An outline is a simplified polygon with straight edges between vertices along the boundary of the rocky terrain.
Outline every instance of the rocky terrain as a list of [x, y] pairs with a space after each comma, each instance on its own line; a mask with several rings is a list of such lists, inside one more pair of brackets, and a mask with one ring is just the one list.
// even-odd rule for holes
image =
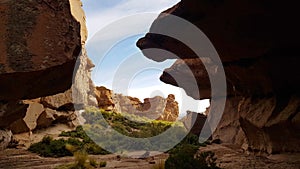
[[137, 98], [132, 97], [114, 93], [113, 91], [101, 86], [102, 87], [97, 87], [95, 92], [98, 103], [98, 107], [105, 110], [109, 111], [124, 112], [146, 117], [150, 119], [154, 119], [168, 121], [176, 121], [178, 117], [179, 113], [178, 103], [175, 100], [175, 96], [171, 94], [166, 98], [158, 96], [151, 98], [145, 98], [143, 103]]
[[[203, 50], [203, 55], [199, 56], [182, 42], [173, 38], [152, 33], [165, 30], [174, 31], [176, 27], [167, 27], [163, 23], [172, 14], [183, 18], [197, 26], [210, 40], [219, 54], [226, 76], [227, 93], [225, 109], [221, 120], [213, 134], [213, 139], [219, 139], [223, 142], [237, 145], [248, 151], [265, 153], [300, 152], [300, 137], [299, 133], [300, 125], [299, 103], [300, 99], [299, 90], [300, 79], [298, 67], [299, 59], [299, 42], [299, 26], [293, 25], [300, 11], [295, 8], [295, 2], [283, 3], [276, 1], [257, 0], [253, 1], [236, 1], [232, 0], [226, 1], [210, 1], [182, 0], [181, 2], [166, 11], [155, 20], [148, 34], [137, 42], [137, 46], [142, 49], [158, 48], [170, 51], [180, 57], [171, 67], [166, 69], [160, 79], [166, 83], [181, 87], [191, 96], [196, 99], [213, 98], [208, 119], [212, 120], [214, 115], [220, 112], [219, 105], [225, 96], [217, 92], [215, 95], [211, 96], [211, 88], [208, 71], [214, 76], [222, 68]], [[175, 57], [144, 51], [145, 56], [156, 61], [161, 61]], [[190, 83], [176, 83], [191, 81], [196, 79], [197, 89]]]
[[[77, 111], [84, 104], [96, 105], [97, 102], [93, 94], [93, 84], [90, 78], [90, 69], [94, 66], [88, 58], [84, 47], [87, 36], [87, 30], [85, 24], [85, 16], [81, 6], [80, 0], [64, 1], [50, 1], [46, 0], [36, 1], [26, 1], [18, 2], [14, 0], [8, 1], [0, 1], [0, 7], [1, 23], [0, 34], [4, 37], [0, 41], [0, 48], [1, 52], [0, 57], [0, 128], [2, 128], [0, 137], [2, 137], [0, 144], [1, 149], [5, 148], [10, 140], [11, 132], [18, 138], [26, 139], [23, 136], [27, 135], [31, 137], [36, 134], [38, 129], [53, 127], [61, 131], [63, 127], [66, 131], [82, 122]], [[21, 137], [16, 136], [20, 133]], [[57, 126], [59, 124], [65, 124]]]
[[[37, 155], [24, 150], [9, 149], [0, 152], [0, 169], [13, 169], [17, 168], [28, 169], [53, 169], [57, 166], [75, 162], [73, 157], [53, 158], [44, 158]], [[100, 168], [107, 169], [119, 168], [126, 169], [137, 169], [141, 168], [150, 169], [154, 164], [159, 162], [159, 160], [164, 160], [169, 156], [166, 154], [162, 154], [156, 156], [152, 158], [142, 159], [134, 159], [126, 157], [122, 157], [120, 158], [116, 155], [89, 156], [99, 162], [102, 161], [106, 161], [107, 163], [106, 167], [102, 167]], [[137, 154], [141, 154], [138, 151]]]
[[[159, 48], [172, 52], [180, 58], [171, 67], [166, 69], [160, 78], [163, 82], [183, 88], [187, 94], [196, 99], [211, 99], [212, 104], [207, 117], [190, 112], [186, 118], [186, 126], [196, 134], [201, 130], [205, 120], [212, 122], [215, 114], [223, 113], [222, 118], [212, 136], [212, 140], [220, 140], [221, 145], [212, 144], [199, 151], [214, 151], [218, 158], [218, 165], [224, 168], [299, 168], [300, 134], [300, 89], [300, 76], [298, 68], [299, 59], [297, 50], [299, 49], [299, 25], [294, 23], [298, 20], [299, 13], [297, 1], [282, 2], [265, 0], [241, 1], [230, 0], [226, 1], [218, 0], [211, 1], [183, 0], [179, 3], [167, 10], [156, 19], [147, 35], [138, 41], [137, 46], [142, 49]], [[142, 102], [135, 98], [120, 95], [101, 87], [95, 89], [90, 77], [90, 69], [94, 66], [87, 56], [85, 49], [87, 34], [85, 19], [80, 0], [34, 0], [30, 1], [0, 0], [0, 33], [0, 168], [53, 168], [57, 165], [73, 162], [74, 158], [43, 158], [22, 149], [6, 149], [14, 138], [26, 147], [34, 140], [39, 140], [45, 135], [56, 135], [65, 130], [69, 130], [81, 123], [78, 110], [82, 109], [85, 104], [97, 106], [106, 110], [114, 110], [148, 116], [155, 119], [174, 121], [178, 118], [178, 104], [172, 94], [165, 99], [160, 97], [148, 98]], [[208, 73], [217, 74], [221, 68], [204, 50], [200, 57], [183, 43], [172, 38], [151, 33], [161, 29], [171, 31], [177, 27], [161, 27], [161, 23], [171, 15], [179, 16], [189, 21], [199, 28], [210, 40], [219, 54], [226, 75], [227, 95], [218, 94], [212, 95]], [[105, 156], [94, 156], [99, 160], [108, 160], [107, 168], [151, 168], [153, 159], [136, 159], [124, 158], [120, 160], [114, 154]], [[168, 59], [175, 59], [171, 56], [143, 51], [146, 57], [159, 62]], [[225, 113], [219, 111], [219, 104], [226, 97]], [[190, 83], [176, 83], [180, 81], [188, 82], [196, 79], [197, 89]], [[153, 160], [167, 159], [166, 154]], [[195, 127], [190, 126], [197, 118]]]
[[255, 168], [262, 169], [268, 169], [272, 168], [281, 169], [300, 169], [300, 162], [299, 153], [286, 153], [267, 155], [263, 155], [248, 153], [242, 149], [235, 145], [229, 144], [213, 144], [205, 147], [200, 147], [200, 152], [211, 151], [215, 153], [217, 159], [217, 163], [221, 168], [226, 169], [257, 169]]

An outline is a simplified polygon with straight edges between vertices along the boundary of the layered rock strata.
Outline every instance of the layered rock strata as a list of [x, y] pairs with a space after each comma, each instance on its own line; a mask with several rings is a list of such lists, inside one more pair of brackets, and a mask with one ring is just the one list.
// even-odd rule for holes
[[[180, 57], [170, 68], [166, 69], [160, 79], [166, 83], [181, 87], [192, 97], [196, 99], [212, 98], [210, 80], [207, 72], [217, 72], [222, 68], [203, 50], [200, 57], [185, 44], [173, 38], [153, 33], [165, 30], [175, 33], [176, 27], [169, 27], [163, 24], [171, 14], [182, 18], [194, 24], [206, 35], [214, 46], [219, 55], [226, 75], [227, 95], [215, 95], [208, 118], [210, 121], [217, 113], [223, 113], [221, 120], [213, 134], [213, 138], [219, 139], [225, 143], [233, 143], [251, 151], [271, 153], [300, 151], [299, 143], [300, 139], [299, 130], [300, 89], [299, 91], [300, 78], [298, 68], [299, 59], [297, 50], [299, 49], [299, 25], [293, 24], [300, 12], [296, 7], [296, 1], [285, 3], [274, 1], [259, 0], [251, 1], [207, 1], [183, 0], [159, 16], [152, 25], [149, 33], [143, 38], [138, 41], [137, 45], [142, 49], [158, 48], [170, 51]], [[145, 56], [156, 61], [161, 61], [175, 58], [170, 55], [161, 55], [144, 50]], [[218, 105], [226, 97], [225, 111], [220, 111]], [[194, 80], [197, 84], [197, 88], [188, 83]], [[183, 35], [191, 33], [180, 30]], [[184, 80], [186, 83], [176, 83]], [[199, 42], [199, 48], [203, 48]]]

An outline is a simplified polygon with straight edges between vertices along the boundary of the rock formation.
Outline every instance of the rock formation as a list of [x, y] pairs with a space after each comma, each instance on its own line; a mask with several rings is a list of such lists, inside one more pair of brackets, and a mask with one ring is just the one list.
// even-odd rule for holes
[[11, 131], [7, 130], [0, 130], [0, 150], [2, 150], [6, 148], [9, 144], [11, 141], [12, 135]]
[[112, 91], [102, 86], [100, 87], [96, 87], [95, 92], [98, 105], [99, 108], [109, 111], [112, 111], [114, 109], [115, 105], [113, 99], [112, 100], [113, 93]]
[[159, 96], [151, 98], [145, 98], [143, 103], [137, 98], [132, 97], [128, 96], [124, 96], [121, 94], [116, 94], [112, 91], [104, 87], [96, 87], [96, 97], [98, 101], [98, 107], [107, 111], [111, 111], [131, 113], [139, 116], [143, 116], [152, 119], [162, 120], [169, 121], [175, 121], [178, 117], [179, 113], [178, 104], [175, 100], [175, 96], [171, 94], [165, 99]]
[[[300, 92], [299, 88], [300, 80], [298, 65], [300, 60], [298, 56], [299, 42], [299, 25], [294, 24], [299, 15], [299, 11], [296, 7], [296, 1], [285, 3], [277, 1], [258, 0], [252, 1], [236, 1], [232, 0], [226, 1], [209, 1], [183, 0], [159, 16], [153, 23], [149, 33], [143, 38], [139, 40], [137, 44], [141, 49], [158, 48], [173, 52], [180, 58], [170, 68], [166, 69], [160, 79], [166, 83], [181, 87], [193, 98], [198, 99], [211, 98], [211, 87], [207, 73], [211, 68], [218, 72], [218, 65], [207, 55], [199, 56], [182, 42], [169, 37], [151, 33], [166, 29], [171, 31], [177, 27], [160, 27], [161, 23], [172, 14], [187, 20], [199, 28], [210, 40], [218, 52], [226, 74], [227, 94], [226, 104], [222, 119], [213, 135], [213, 139], [219, 139], [223, 142], [236, 144], [250, 151], [271, 153], [300, 151], [299, 141], [300, 141], [299, 129]], [[145, 56], [156, 61], [162, 61], [175, 57], [144, 51]], [[215, 113], [223, 113], [218, 111], [218, 103], [224, 96], [217, 94], [213, 100], [216, 104], [211, 107], [209, 118]], [[194, 88], [188, 83], [195, 79], [199, 88]], [[177, 84], [179, 80], [187, 83]], [[207, 66], [205, 69], [203, 62]]]
[[72, 83], [72, 77], [76, 60], [80, 53], [81, 49], [80, 24], [72, 15], [69, 1], [21, 1], [12, 0], [8, 1], [1, 1], [1, 27], [0, 32], [3, 37], [0, 41], [1, 54], [0, 57], [0, 74], [1, 78], [0, 89], [0, 100], [34, 99], [38, 97], [52, 95], [66, 90], [70, 88]]
[[[42, 128], [48, 127], [57, 123], [62, 123], [74, 127], [80, 123], [80, 118], [77, 110], [83, 109], [84, 105], [96, 105], [96, 100], [93, 93], [94, 87], [90, 75], [91, 68], [94, 66], [87, 56], [84, 45], [87, 38], [87, 32], [84, 13], [81, 7], [82, 5], [80, 0], [61, 1], [56, 0], [22, 1], [10, 0], [10, 1], [0, 1], [0, 8], [1, 24], [0, 33], [2, 37], [0, 41], [0, 80], [0, 128], [10, 129], [14, 133], [30, 132]], [[0, 150], [6, 146], [1, 146]]]
[[81, 122], [78, 117], [79, 115], [78, 111], [75, 111], [74, 106], [72, 100], [71, 90], [68, 90], [64, 93], [51, 96], [43, 97], [38, 99], [30, 100], [25, 100], [24, 102], [29, 105], [27, 109], [25, 117], [14, 122], [10, 124], [9, 128], [13, 134], [17, 134], [27, 132], [33, 131], [39, 129], [46, 128], [59, 123], [65, 124], [72, 128], [80, 124]]
[[181, 120], [183, 123], [185, 127], [189, 132], [193, 134], [198, 135], [200, 134], [207, 119], [207, 116], [204, 114], [199, 113], [190, 111], [187, 111], [187, 112], [186, 116], [182, 119]]

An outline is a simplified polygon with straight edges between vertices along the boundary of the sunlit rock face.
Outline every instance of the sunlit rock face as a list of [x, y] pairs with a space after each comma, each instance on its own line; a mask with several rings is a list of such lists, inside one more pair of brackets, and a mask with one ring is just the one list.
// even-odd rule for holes
[[7, 123], [3, 120], [10, 115], [9, 120], [12, 121], [19, 119], [19, 115], [25, 116], [26, 109], [19, 100], [26, 99], [33, 99], [38, 97], [50, 95], [63, 92], [71, 87], [72, 81], [72, 76], [76, 60], [80, 53], [81, 47], [80, 28], [80, 24], [72, 15], [70, 9], [70, 5], [68, 1], [18, 1], [13, 0], [9, 1], [0, 1], [1, 26], [0, 31], [2, 37], [0, 41], [0, 48], [1, 52], [0, 57], [0, 99], [3, 104], [7, 102], [15, 102], [15, 108], [20, 111], [13, 116], [10, 108], [6, 107], [6, 110], [0, 116], [0, 127], [5, 127], [12, 122]]
[[[163, 82], [183, 88], [191, 97], [198, 99], [211, 98], [211, 87], [207, 71], [214, 69], [218, 71], [218, 65], [208, 55], [197, 56], [191, 49], [181, 42], [172, 38], [150, 33], [165, 29], [173, 30], [177, 27], [159, 27], [160, 23], [171, 14], [181, 17], [189, 21], [199, 28], [211, 41], [219, 55], [225, 71], [227, 88], [227, 100], [223, 116], [217, 128], [214, 132], [213, 138], [220, 138], [222, 142], [237, 144], [248, 150], [261, 152], [274, 153], [287, 151], [289, 152], [300, 151], [300, 146], [296, 143], [300, 141], [299, 128], [300, 72], [298, 66], [300, 60], [298, 50], [300, 46], [298, 41], [300, 37], [299, 26], [294, 24], [300, 14], [295, 1], [287, 3], [264, 0], [247, 1], [243, 0], [239, 1], [224, 1], [220, 0], [212, 1], [183, 0], [159, 16], [153, 23], [149, 33], [137, 42], [137, 46], [142, 49], [159, 48], [172, 52], [180, 58], [171, 67], [166, 69], [160, 78]], [[156, 61], [161, 61], [174, 58], [173, 56], [164, 55], [162, 56], [157, 53], [152, 53], [148, 51], [143, 51], [146, 57]], [[217, 106], [211, 108], [210, 113], [220, 113]], [[223, 96], [217, 94], [214, 101], [216, 105]], [[195, 79], [198, 87], [194, 88], [189, 82]], [[186, 81], [186, 83], [176, 83], [179, 81]]]
[[87, 38], [87, 32], [85, 20], [85, 15], [82, 9], [82, 5], [80, 0], [63, 1], [58, 0], [24, 1], [11, 0], [0, 2], [0, 11], [1, 21], [0, 34], [2, 38], [0, 40], [0, 107], [0, 128], [5, 128], [9, 129], [14, 133], [30, 132], [34, 130], [51, 126], [60, 123], [66, 124], [72, 127], [80, 124], [79, 113], [74, 108], [83, 109], [85, 105], [91, 105], [95, 106], [97, 102], [94, 96], [94, 88], [91, 78], [91, 68], [94, 66], [87, 56], [84, 45]]
[[151, 98], [145, 98], [143, 103], [137, 98], [114, 93], [113, 91], [102, 86], [100, 87], [96, 87], [96, 97], [98, 101], [98, 107], [107, 111], [115, 111], [120, 113], [125, 112], [123, 113], [128, 113], [153, 119], [168, 121], [176, 121], [178, 117], [179, 113], [178, 103], [175, 99], [175, 96], [171, 94], [166, 98], [158, 96]]
[[0, 76], [1, 80], [0, 87], [0, 100], [25, 99], [30, 99], [55, 94], [69, 89], [72, 83], [72, 76], [76, 60], [80, 53], [81, 49], [80, 24], [71, 14], [69, 1], [22, 1], [10, 0], [1, 2], [1, 35], [5, 38], [1, 38], [0, 43], [1, 54], [0, 55]]

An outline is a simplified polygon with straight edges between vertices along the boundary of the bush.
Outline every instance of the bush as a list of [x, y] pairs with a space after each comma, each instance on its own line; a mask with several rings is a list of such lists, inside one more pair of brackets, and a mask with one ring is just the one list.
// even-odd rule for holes
[[75, 166], [77, 166], [77, 168], [89, 168], [87, 161], [88, 157], [88, 154], [84, 151], [78, 151], [74, 153], [75, 161], [76, 161]]
[[38, 143], [33, 144], [29, 147], [29, 151], [33, 152], [45, 157], [57, 157], [72, 156], [72, 152], [71, 152], [65, 148], [67, 147], [65, 147], [68, 141], [73, 142], [75, 141], [73, 140], [67, 140], [67, 141], [62, 139], [56, 140], [52, 140], [54, 139], [48, 136], [47, 136], [45, 137], [44, 137], [42, 141]]
[[75, 130], [74, 131], [70, 131], [68, 132], [62, 131], [62, 133], [58, 136], [69, 137], [75, 138], [79, 138], [83, 139], [83, 141], [87, 143], [91, 143], [92, 141], [89, 137], [84, 130], [82, 126], [77, 126]]
[[106, 167], [107, 163], [106, 161], [101, 161], [99, 165], [101, 169], [101, 167]]
[[[176, 122], [177, 123], [157, 120], [152, 120], [142, 117], [127, 113], [108, 112], [100, 109], [93, 109], [89, 108], [81, 115], [86, 119], [86, 123], [83, 127], [88, 134], [95, 142], [104, 146], [112, 151], [117, 151], [115, 150], [123, 151], [133, 151], [146, 150], [149, 148], [160, 149], [161, 143], [155, 143], [155, 140], [153, 139], [146, 142], [141, 145], [137, 143], [137, 145], [133, 145], [133, 143], [129, 142], [129, 139], [120, 139], [121, 135], [117, 135], [113, 134], [113, 129], [121, 134], [129, 137], [138, 138], [149, 138], [160, 134], [168, 129], [173, 125], [174, 129], [169, 135], [170, 137], [166, 138], [165, 143], [170, 145], [170, 142], [178, 140], [182, 138], [186, 134], [186, 130], [182, 123]], [[153, 143], [150, 142], [153, 141]]]
[[144, 117], [137, 116], [132, 114], [126, 113], [108, 112], [103, 110], [97, 109], [88, 109], [81, 115], [86, 119], [86, 123], [90, 126], [90, 130], [95, 130], [96, 126], [98, 128], [106, 128], [105, 123], [109, 124], [111, 127], [117, 131], [122, 134], [130, 137], [141, 138], [146, 138], [155, 136], [165, 131], [172, 126], [173, 123], [171, 122], [156, 120], [151, 120]]
[[[79, 148], [83, 149], [89, 154], [97, 155], [101, 155], [110, 154], [109, 152], [103, 149], [99, 146], [91, 139], [90, 138], [86, 133], [82, 126], [78, 126], [74, 131], [64, 132], [64, 131], [58, 136], [70, 137], [75, 138], [79, 138], [83, 140], [81, 146], [80, 144]], [[74, 145], [73, 143], [72, 145]]]
[[69, 151], [72, 151], [75, 158], [75, 163], [71, 164], [62, 165], [55, 168], [56, 169], [93, 169], [98, 167], [98, 164], [94, 159], [88, 158], [88, 153], [84, 150], [78, 150], [74, 152], [74, 146], [67, 144], [66, 147]]
[[96, 168], [98, 167], [98, 164], [96, 160], [95, 159], [91, 159], [90, 157], [89, 161], [90, 165]]
[[208, 152], [197, 154], [198, 148], [197, 146], [188, 144], [184, 144], [177, 147], [170, 151], [170, 155], [168, 159], [166, 160], [165, 167], [167, 169], [219, 169], [219, 167], [217, 167], [215, 162], [216, 158], [214, 157], [214, 153], [210, 152]]
[[[35, 143], [30, 146], [28, 150], [41, 156], [48, 157], [57, 157], [72, 156], [74, 151], [82, 150], [86, 151], [88, 154], [99, 155], [109, 154], [110, 153], [103, 149], [93, 142], [89, 142], [81, 141], [77, 138], [69, 138], [66, 140], [62, 139], [56, 140], [52, 140], [54, 139], [46, 135], [41, 142]], [[68, 145], [70, 148], [71, 145], [72, 149], [72, 150], [69, 148], [68, 150]], [[85, 139], [88, 140], [92, 140], [90, 139]]]

